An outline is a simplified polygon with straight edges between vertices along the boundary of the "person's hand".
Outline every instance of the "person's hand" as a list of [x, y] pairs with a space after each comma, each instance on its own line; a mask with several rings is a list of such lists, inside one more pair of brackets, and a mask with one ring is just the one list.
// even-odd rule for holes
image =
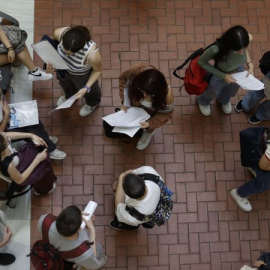
[[1, 244], [3, 244], [3, 246], [7, 244], [11, 238], [12, 236], [12, 232], [10, 228], [8, 227], [6, 227], [4, 232], [3, 239]]
[[263, 264], [265, 264], [264, 261], [260, 261], [262, 260], [254, 262], [254, 266], [253, 264], [254, 267], [258, 267]]
[[[95, 230], [94, 223], [94, 222], [96, 218], [96, 217], [95, 215], [91, 215], [93, 216], [89, 219], [91, 220], [86, 220], [83, 216], [82, 218], [88, 228], [92, 230]], [[82, 215], [89, 215], [88, 213], [82, 212]]]
[[140, 122], [141, 127], [142, 129], [146, 129], [149, 128], [149, 123], [147, 122]]
[[56, 71], [56, 70], [52, 64], [48, 63], [46, 67], [46, 73], [52, 73]]
[[40, 137], [34, 134], [32, 134], [32, 138], [31, 138], [35, 145], [35, 146], [39, 146], [44, 145], [42, 146], [48, 147], [45, 141]]
[[15, 59], [15, 51], [13, 50], [9, 50], [8, 53], [8, 60], [10, 63], [14, 63], [13, 62]]
[[128, 170], [124, 172], [119, 176], [119, 180], [121, 180], [128, 174], [132, 172], [131, 168], [130, 170]]
[[248, 70], [248, 72], [246, 76], [247, 78], [250, 74], [253, 75], [254, 75], [254, 68], [252, 63], [250, 62], [251, 63], [247, 64]]
[[10, 109], [5, 99], [2, 97], [1, 100], [2, 105], [2, 109], [4, 113], [4, 116], [9, 119], [10, 115]]
[[47, 158], [47, 148], [45, 148], [42, 152], [38, 153], [36, 157], [39, 162], [41, 162]]
[[121, 110], [124, 110], [126, 113], [128, 109], [129, 108], [123, 105], [121, 106]]
[[225, 82], [229, 84], [234, 83], [236, 83], [236, 81], [230, 74], [226, 74], [225, 78]]
[[83, 88], [79, 90], [75, 95], [76, 99], [82, 99], [86, 93], [87, 91], [87, 89], [85, 88]]

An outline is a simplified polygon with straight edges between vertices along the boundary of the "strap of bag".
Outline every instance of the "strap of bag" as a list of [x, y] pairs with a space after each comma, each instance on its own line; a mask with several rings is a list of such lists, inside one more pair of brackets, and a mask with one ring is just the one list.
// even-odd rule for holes
[[144, 180], [149, 180], [157, 184], [159, 183], [160, 179], [161, 178], [157, 175], [149, 173], [143, 173], [145, 174], [141, 174], [137, 175], [139, 176]]
[[205, 49], [201, 48], [195, 51], [185, 60], [183, 64], [179, 66], [174, 70], [173, 75], [178, 78], [182, 80], [184, 79], [184, 77], [180, 77], [176, 72], [182, 69], [187, 63], [203, 53], [206, 50], [210, 47], [214, 45], [217, 45], [218, 47], [218, 42], [216, 41], [206, 47]]
[[[74, 258], [79, 256], [82, 254], [91, 247], [92, 244], [88, 241], [87, 240], [83, 242], [79, 245], [79, 246], [69, 251], [58, 252], [61, 257], [63, 260]], [[48, 236], [49, 230], [52, 224], [56, 219], [56, 217], [50, 214], [48, 214], [44, 219], [42, 226], [42, 240], [48, 244], [50, 244], [49, 239], [49, 234]]]
[[11, 22], [15, 25], [19, 27], [19, 23], [18, 20], [17, 20], [13, 17], [5, 13], [0, 11], [0, 17], [2, 17], [2, 18], [7, 20]]

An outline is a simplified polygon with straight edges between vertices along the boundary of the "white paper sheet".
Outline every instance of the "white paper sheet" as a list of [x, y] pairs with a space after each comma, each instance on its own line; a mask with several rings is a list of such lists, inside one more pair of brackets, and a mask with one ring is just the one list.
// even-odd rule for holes
[[[89, 201], [88, 205], [86, 207], [83, 212], [90, 214], [89, 215], [83, 217], [87, 220], [91, 220], [90, 219], [92, 216], [95, 210], [98, 205], [97, 203], [93, 201]], [[85, 222], [83, 220], [81, 224], [81, 229], [84, 229], [86, 226]]]
[[150, 116], [146, 111], [141, 108], [135, 107], [130, 107], [126, 112], [122, 110], [118, 112], [108, 115], [102, 118], [105, 122], [106, 121], [109, 125], [114, 126], [113, 132], [118, 132], [126, 134], [131, 137], [135, 136], [134, 135], [140, 128], [141, 127], [140, 122], [143, 122], [150, 118]]
[[76, 100], [76, 98], [74, 94], [73, 96], [72, 96], [60, 105], [54, 109], [49, 113], [51, 113], [56, 110], [61, 109], [70, 108]]
[[252, 75], [249, 75], [247, 78], [246, 76], [248, 72], [246, 71], [242, 71], [244, 72], [240, 72], [231, 74], [231, 76], [235, 79], [237, 84], [244, 89], [253, 91], [260, 90], [264, 89], [264, 84], [259, 80]]
[[69, 68], [65, 61], [62, 58], [57, 52], [53, 46], [46, 40], [38, 43], [32, 45], [32, 46], [35, 51], [45, 63], [49, 64], [49, 63], [53, 65], [54, 68], [59, 69], [67, 69]]

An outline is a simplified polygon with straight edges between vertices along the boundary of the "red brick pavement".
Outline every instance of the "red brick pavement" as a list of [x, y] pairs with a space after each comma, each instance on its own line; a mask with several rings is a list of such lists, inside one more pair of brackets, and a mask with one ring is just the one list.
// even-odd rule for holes
[[[58, 180], [58, 187], [53, 194], [42, 197], [33, 197], [32, 210], [32, 243], [39, 237], [36, 228], [38, 218], [41, 214], [51, 212], [56, 215], [65, 207], [71, 204], [75, 204], [82, 208], [91, 199], [99, 203], [96, 213], [97, 239], [103, 246], [108, 258], [106, 269], [151, 270], [207, 270], [237, 270], [245, 263], [249, 264], [256, 259], [260, 250], [269, 250], [269, 204], [268, 193], [250, 197], [254, 209], [249, 215], [239, 210], [229, 196], [229, 191], [250, 179], [251, 175], [240, 166], [238, 131], [249, 126], [247, 122], [248, 115], [233, 113], [229, 116], [223, 114], [220, 107], [214, 102], [212, 106], [213, 114], [209, 117], [203, 117], [199, 112], [194, 96], [188, 96], [184, 90], [178, 92], [179, 82], [172, 75], [172, 71], [193, 51], [214, 41], [221, 33], [232, 25], [242, 24], [253, 34], [254, 40], [250, 47], [250, 54], [256, 68], [255, 73], [259, 78], [258, 61], [264, 51], [269, 50], [269, 38], [268, 29], [270, 9], [270, 2], [266, 0], [251, 1], [165, 0], [132, 1], [124, 0], [107, 1], [103, 0], [51, 0], [41, 1], [35, 0], [35, 41], [39, 40], [42, 34], [46, 33], [51, 35], [54, 28], [72, 24], [83, 24], [90, 28], [94, 39], [99, 46], [103, 62], [103, 71], [101, 82], [103, 94], [102, 102], [92, 116], [84, 118], [79, 117], [78, 112], [81, 105], [79, 101], [72, 109], [48, 114], [62, 92], [57, 81], [35, 83], [34, 97], [38, 99], [41, 117], [50, 133], [59, 137], [59, 145], [69, 156], [63, 161], [53, 161]], [[101, 117], [113, 111], [115, 107], [120, 105], [118, 94], [118, 74], [137, 62], [149, 62], [157, 67], [166, 75], [174, 90], [176, 107], [173, 120], [156, 132], [153, 142], [145, 151], [140, 152], [135, 149], [135, 142], [124, 144], [116, 140], [108, 139], [103, 135]], [[145, 164], [152, 166], [165, 178], [168, 185], [174, 192], [175, 206], [170, 220], [166, 226], [149, 230], [141, 228], [135, 232], [118, 232], [109, 228], [108, 223], [113, 216], [113, 196], [111, 185], [120, 173], [127, 169], [138, 167]], [[231, 101], [236, 104], [237, 96]], [[238, 95], [244, 95], [243, 89]], [[37, 56], [35, 60], [41, 64]]]

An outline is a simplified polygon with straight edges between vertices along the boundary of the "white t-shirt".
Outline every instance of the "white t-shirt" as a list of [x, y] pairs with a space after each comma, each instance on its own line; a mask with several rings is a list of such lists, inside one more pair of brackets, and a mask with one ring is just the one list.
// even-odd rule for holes
[[[152, 181], [146, 179], [145, 183], [148, 191], [146, 196], [143, 200], [139, 200], [133, 199], [126, 195], [125, 196], [125, 203], [120, 203], [117, 207], [115, 212], [119, 222], [123, 222], [129, 225], [136, 226], [143, 223], [143, 221], [140, 221], [135, 218], [128, 213], [125, 209], [126, 205], [128, 205], [132, 206], [141, 213], [146, 215], [150, 215], [151, 214], [155, 211], [157, 206], [160, 199], [160, 190], [159, 186]], [[133, 170], [133, 173], [138, 174], [150, 173], [156, 175], [160, 176], [152, 167], [148, 166], [144, 166], [137, 169]], [[163, 181], [161, 177], [159, 178]]]

